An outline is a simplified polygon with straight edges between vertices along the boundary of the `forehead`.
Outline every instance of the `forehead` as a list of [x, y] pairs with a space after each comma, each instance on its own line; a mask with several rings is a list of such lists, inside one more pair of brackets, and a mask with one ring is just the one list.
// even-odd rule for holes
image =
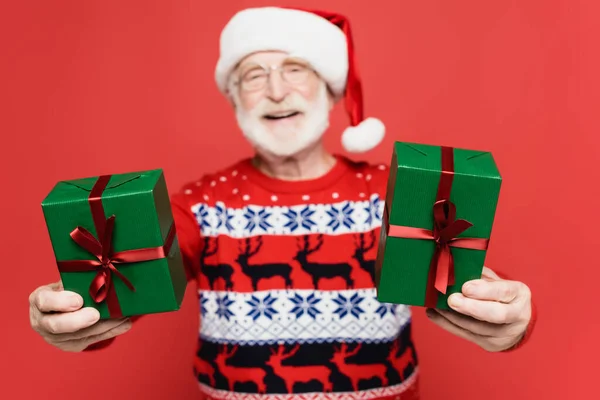
[[238, 63], [238, 68], [242, 68], [247, 65], [251, 64], [274, 65], [280, 64], [282, 62], [288, 57], [288, 53], [280, 51], [262, 51], [251, 54], [247, 56]]

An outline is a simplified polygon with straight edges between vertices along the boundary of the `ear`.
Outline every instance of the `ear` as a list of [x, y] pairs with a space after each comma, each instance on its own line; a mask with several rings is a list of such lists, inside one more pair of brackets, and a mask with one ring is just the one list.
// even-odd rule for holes
[[228, 94], [227, 97], [228, 101], [233, 109], [235, 111], [237, 107], [235, 100], [231, 94]]
[[235, 90], [235, 88], [233, 85], [229, 85], [226, 94], [226, 98], [229, 103], [233, 109], [235, 111], [237, 107], [237, 104], [233, 90]]
[[229, 102], [233, 109], [235, 111], [237, 107], [237, 103], [235, 97], [234, 91], [238, 88], [233, 84], [233, 72], [228, 78], [226, 97], [228, 102]]
[[335, 97], [331, 90], [327, 86], [327, 95], [329, 108], [330, 112], [334, 107], [336, 102], [335, 100]]

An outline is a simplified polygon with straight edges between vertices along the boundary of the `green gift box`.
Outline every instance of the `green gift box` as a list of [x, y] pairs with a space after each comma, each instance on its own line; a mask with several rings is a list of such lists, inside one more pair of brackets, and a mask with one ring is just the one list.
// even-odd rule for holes
[[385, 206], [375, 268], [377, 293], [378, 300], [382, 302], [448, 309], [447, 298], [453, 293], [460, 292], [464, 283], [481, 276], [500, 192], [502, 179], [491, 153], [472, 150], [412, 143], [395, 142], [394, 146], [385, 202]]
[[186, 285], [186, 275], [177, 239], [167, 186], [162, 169], [111, 175], [58, 182], [42, 202], [42, 208], [64, 289], [80, 294], [84, 300], [84, 307], [93, 307], [99, 311], [102, 319], [174, 311], [180, 308]]

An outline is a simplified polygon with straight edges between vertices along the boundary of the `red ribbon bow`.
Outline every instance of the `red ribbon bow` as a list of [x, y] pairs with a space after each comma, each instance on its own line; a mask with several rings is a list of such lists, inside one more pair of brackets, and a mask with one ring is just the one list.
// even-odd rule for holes
[[450, 200], [439, 200], [433, 205], [434, 222], [433, 239], [436, 243], [436, 250], [433, 257], [435, 264], [435, 288], [440, 292], [446, 294], [447, 286], [454, 284], [454, 262], [450, 247], [458, 240], [456, 237], [473, 225], [464, 219], [456, 219], [456, 207]]
[[436, 247], [430, 263], [425, 303], [425, 307], [435, 307], [437, 303], [437, 291], [446, 295], [448, 286], [455, 284], [454, 263], [451, 247], [481, 250], [487, 250], [489, 240], [477, 238], [456, 238], [473, 225], [469, 221], [462, 219], [456, 219], [456, 206], [449, 200], [454, 172], [453, 149], [449, 147], [442, 147], [442, 172], [439, 183], [437, 197], [432, 209], [434, 222], [433, 230], [405, 226], [389, 225], [389, 213], [386, 205], [384, 212], [384, 220], [388, 236], [412, 239], [422, 239], [435, 241]]
[[98, 258], [98, 261], [92, 260], [79, 260], [62, 262], [62, 269], [73, 269], [77, 271], [98, 271], [94, 279], [90, 285], [89, 291], [90, 295], [95, 302], [99, 303], [105, 300], [109, 289], [112, 287], [112, 274], [117, 275], [126, 285], [130, 290], [135, 291], [135, 289], [131, 282], [115, 267], [114, 263], [131, 262], [127, 260], [127, 252], [124, 257], [112, 254], [112, 236], [115, 217], [112, 216], [106, 220], [104, 232], [104, 237], [102, 242], [98, 241], [89, 231], [82, 227], [77, 227], [70, 235], [73, 240], [80, 246]]
[[79, 260], [59, 261], [58, 265], [60, 272], [81, 272], [98, 271], [89, 288], [89, 294], [96, 303], [100, 303], [106, 300], [111, 317], [121, 317], [122, 313], [114, 286], [112, 274], [120, 278], [130, 290], [135, 291], [133, 284], [116, 268], [115, 264], [130, 263], [154, 260], [167, 257], [175, 237], [175, 228], [172, 223], [163, 246], [157, 247], [130, 250], [114, 253], [112, 244], [115, 219], [114, 215], [106, 219], [101, 199], [102, 194], [110, 179], [110, 175], [100, 177], [92, 189], [89, 197], [89, 201], [96, 230], [101, 241], [96, 238], [86, 229], [80, 226], [76, 227], [70, 234], [71, 238], [81, 247], [95, 256], [98, 260]]

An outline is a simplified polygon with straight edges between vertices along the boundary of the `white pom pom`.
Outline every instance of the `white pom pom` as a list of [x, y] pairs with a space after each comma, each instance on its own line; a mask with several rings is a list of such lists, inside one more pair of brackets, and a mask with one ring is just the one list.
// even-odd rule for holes
[[351, 126], [345, 129], [342, 135], [342, 144], [345, 150], [355, 153], [365, 152], [374, 148], [381, 142], [385, 134], [385, 126], [381, 120], [374, 118], [367, 118], [356, 126]]

